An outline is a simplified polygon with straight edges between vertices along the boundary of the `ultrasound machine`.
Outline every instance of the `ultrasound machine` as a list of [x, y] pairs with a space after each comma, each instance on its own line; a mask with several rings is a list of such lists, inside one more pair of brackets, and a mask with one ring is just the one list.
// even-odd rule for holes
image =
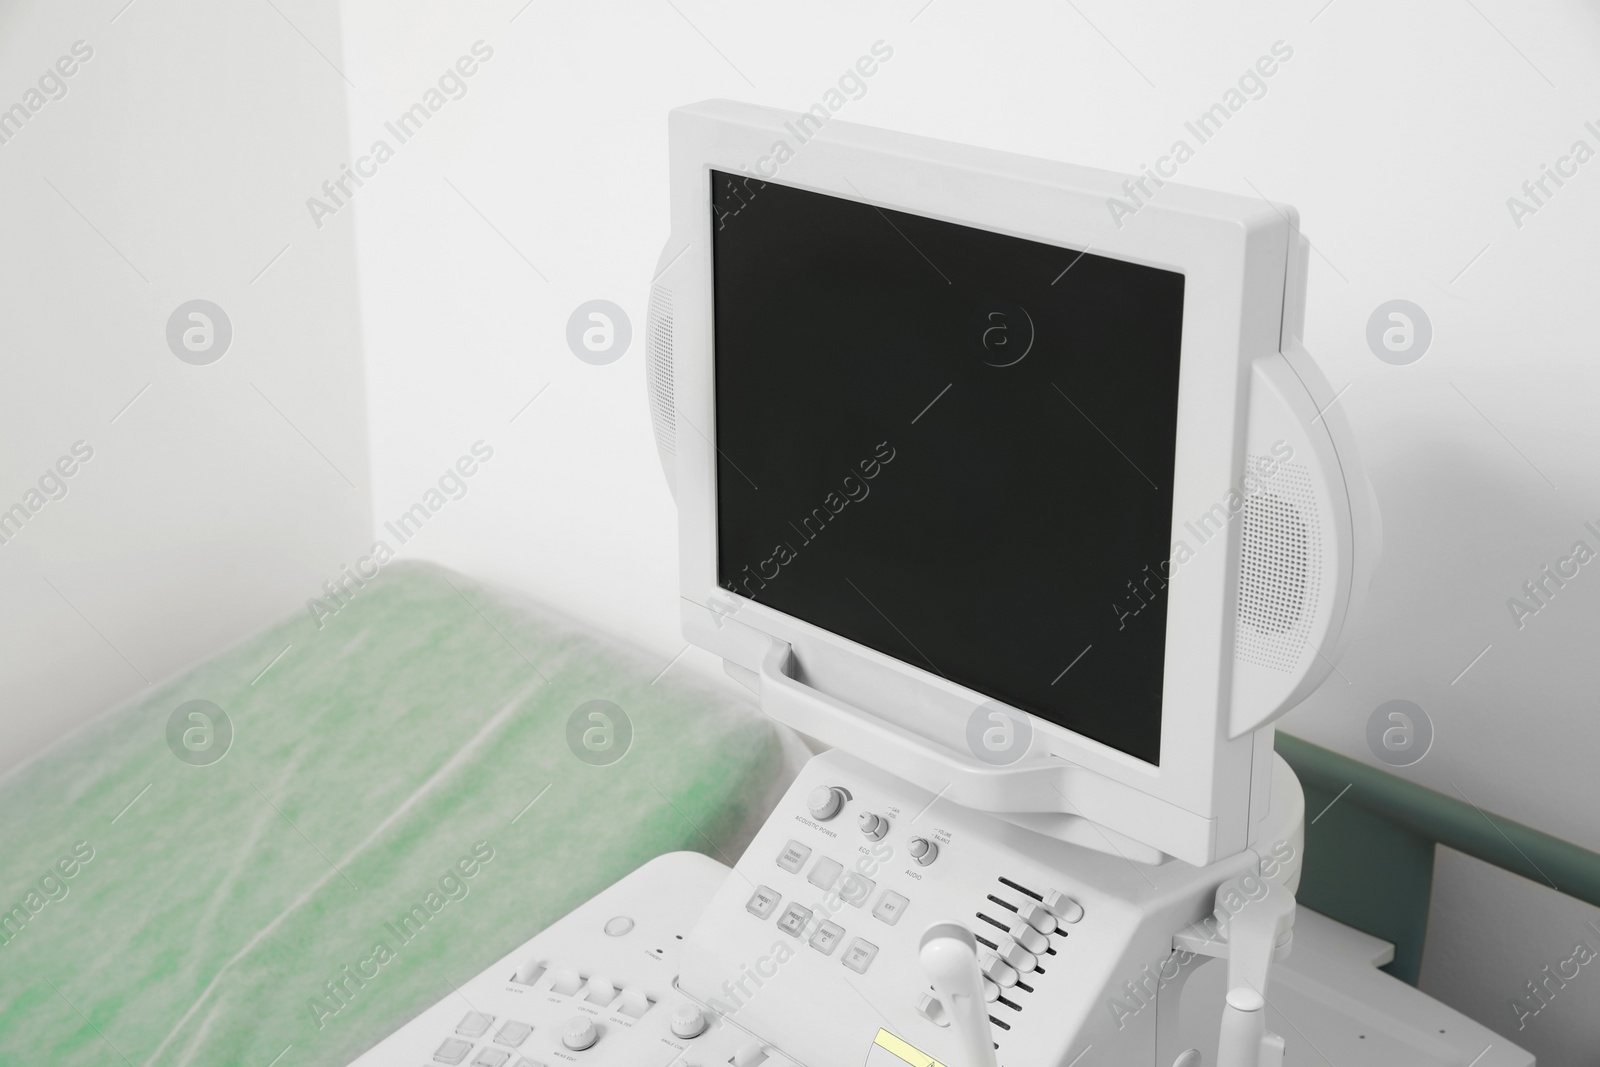
[[[1301, 344], [1308, 247], [1292, 207], [1147, 181], [1132, 213], [1123, 175], [716, 100], [675, 110], [670, 117], [671, 231], [650, 295], [648, 379], [657, 444], [678, 504], [682, 629], [817, 751], [733, 868], [690, 852], [661, 856], [528, 942], [358, 1060], [360, 1066], [605, 1067], [1071, 1067], [1098, 1064], [1243, 1067], [1326, 1062], [1307, 1048], [1315, 1019], [1277, 1034], [1277, 997], [1363, 1021], [1364, 1063], [1466, 1063], [1487, 1032], [1451, 1013], [1451, 1038], [1429, 1037], [1442, 1006], [1361, 963], [1380, 988], [1330, 968], [1351, 953], [1325, 918], [1295, 909], [1305, 826], [1302, 790], [1274, 749], [1274, 722], [1328, 677], [1347, 639], [1380, 551], [1379, 515], [1335, 393]], [[1504, 1042], [1479, 1067], [1532, 1062]]]

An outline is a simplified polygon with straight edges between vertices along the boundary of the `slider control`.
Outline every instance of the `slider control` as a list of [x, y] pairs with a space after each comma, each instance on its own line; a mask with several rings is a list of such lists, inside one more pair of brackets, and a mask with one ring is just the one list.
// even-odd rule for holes
[[1074, 924], [1081, 920], [1084, 914], [1084, 909], [1076, 900], [1058, 890], [1050, 889], [1045, 893], [1043, 904], [1048, 911], [1057, 918], [1060, 924]]

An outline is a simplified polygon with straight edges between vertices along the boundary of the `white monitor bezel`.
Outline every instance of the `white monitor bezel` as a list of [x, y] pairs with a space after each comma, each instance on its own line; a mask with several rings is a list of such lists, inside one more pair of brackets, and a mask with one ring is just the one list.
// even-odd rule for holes
[[[991, 698], [717, 586], [712, 312], [711, 170], [741, 173], [817, 192], [1179, 272], [1185, 280], [1172, 541], [1187, 518], [1202, 514], [1243, 480], [1251, 365], [1278, 352], [1293, 221], [1283, 210], [1263, 201], [1177, 186], [1145, 184], [1133, 215], [1114, 220], [1111, 200], [1136, 205], [1122, 175], [831, 121], [801, 144], [790, 113], [722, 100], [676, 109], [670, 118], [672, 238], [659, 281], [673, 292], [673, 386], [677, 419], [675, 481], [679, 514], [681, 590], [686, 635], [738, 667], [757, 672], [770, 640], [789, 643], [810, 685], [959, 753], [967, 709]], [[1228, 738], [1239, 530], [1230, 522], [1226, 535], [1180, 568], [1170, 580], [1160, 758], [1157, 766], [1035, 717], [1035, 754], [1062, 766], [1059, 807], [1031, 792], [1008, 809], [1072, 814], [1192, 862], [1206, 862], [1244, 847], [1270, 752], [1271, 729]], [[794, 154], [773, 171], [777, 141], [787, 142]]]

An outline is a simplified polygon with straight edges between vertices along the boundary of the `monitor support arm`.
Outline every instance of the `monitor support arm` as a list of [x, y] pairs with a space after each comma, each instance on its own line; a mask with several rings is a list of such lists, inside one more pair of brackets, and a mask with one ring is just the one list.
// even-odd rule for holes
[[1286, 955], [1291, 945], [1296, 904], [1293, 894], [1283, 886], [1262, 880], [1266, 895], [1255, 898], [1245, 897], [1244, 905], [1230, 908], [1228, 896], [1240, 892], [1235, 881], [1218, 888], [1216, 914], [1224, 918], [1216, 936], [1208, 939], [1185, 930], [1174, 939], [1176, 948], [1228, 960], [1228, 987], [1223, 1012], [1216, 1067], [1281, 1067], [1286, 1047], [1282, 1037], [1265, 1030], [1265, 993], [1271, 964]]

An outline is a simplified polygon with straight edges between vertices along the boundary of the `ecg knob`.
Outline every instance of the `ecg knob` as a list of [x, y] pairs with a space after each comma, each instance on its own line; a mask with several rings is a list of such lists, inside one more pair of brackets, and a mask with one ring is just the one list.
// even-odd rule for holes
[[889, 819], [882, 815], [870, 812], [863, 812], [858, 819], [858, 826], [864, 835], [875, 840], [881, 840], [886, 836], [891, 824]]
[[845, 791], [839, 787], [819, 786], [808, 795], [807, 804], [811, 816], [819, 821], [828, 821], [837, 816], [843, 808], [846, 797]]
[[923, 837], [914, 837], [908, 842], [907, 849], [914, 861], [921, 866], [926, 866], [934, 862], [938, 854], [938, 847], [936, 843]]

